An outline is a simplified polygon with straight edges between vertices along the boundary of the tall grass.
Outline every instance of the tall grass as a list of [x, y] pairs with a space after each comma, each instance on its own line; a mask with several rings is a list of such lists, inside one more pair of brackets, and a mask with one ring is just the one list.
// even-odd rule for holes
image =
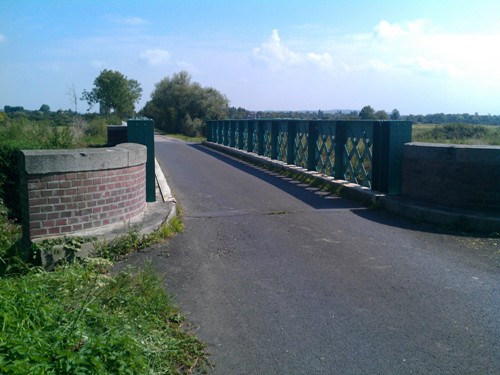
[[415, 142], [442, 143], [477, 145], [500, 145], [500, 126], [487, 126], [479, 125], [457, 124], [436, 125], [421, 124], [417, 125], [413, 125], [412, 131], [413, 135], [412, 140]]

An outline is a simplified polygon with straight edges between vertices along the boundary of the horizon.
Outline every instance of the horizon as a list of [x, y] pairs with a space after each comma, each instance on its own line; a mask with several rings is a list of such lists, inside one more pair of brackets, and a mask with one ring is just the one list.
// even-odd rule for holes
[[[52, 111], [74, 109], [67, 92], [74, 85], [79, 99], [83, 90], [91, 90], [95, 79], [103, 69], [115, 70], [140, 83], [144, 93], [135, 110], [144, 106], [157, 82], [182, 70], [189, 71], [193, 81], [216, 89], [228, 98], [232, 107], [241, 107], [251, 111], [329, 111], [333, 108], [354, 108], [357, 112], [366, 105], [389, 113], [395, 108], [403, 115], [436, 114], [500, 114], [500, 70], [496, 67], [500, 52], [493, 47], [500, 44], [500, 25], [496, 17], [500, 12], [500, 2], [488, 0], [427, 1], [412, 2], [359, 0], [350, 2], [317, 0], [306, 3], [294, 0], [266, 2], [209, 1], [109, 1], [103, 2], [48, 0], [43, 2], [4, 0], [0, 4], [0, 106], [21, 106], [29, 110], [36, 110], [46, 103]], [[86, 113], [87, 103], [78, 101], [78, 113]]]

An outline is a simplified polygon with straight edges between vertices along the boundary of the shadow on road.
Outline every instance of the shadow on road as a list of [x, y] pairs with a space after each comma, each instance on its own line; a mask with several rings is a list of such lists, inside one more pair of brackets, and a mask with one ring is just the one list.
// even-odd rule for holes
[[384, 225], [423, 232], [427, 232], [441, 234], [450, 234], [464, 236], [483, 237], [482, 234], [462, 232], [425, 223], [416, 223], [383, 210], [370, 209], [356, 202], [350, 201], [313, 187], [254, 164], [226, 154], [213, 150], [202, 145], [193, 143], [189, 145], [198, 151], [204, 153], [246, 173], [248, 173], [278, 188], [315, 209], [321, 210], [338, 209], [349, 209], [353, 213], [368, 220]]
[[217, 159], [231, 166], [260, 179], [276, 187], [299, 200], [316, 209], [363, 209], [362, 205], [340, 198], [332, 194], [310, 186], [307, 184], [282, 175], [278, 173], [248, 162], [205, 147], [199, 144], [191, 144], [191, 146], [197, 150]]

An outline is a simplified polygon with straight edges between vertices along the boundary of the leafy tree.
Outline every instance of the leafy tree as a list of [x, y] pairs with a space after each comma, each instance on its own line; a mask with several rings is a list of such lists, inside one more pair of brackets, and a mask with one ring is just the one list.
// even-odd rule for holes
[[40, 107], [39, 111], [44, 113], [48, 113], [50, 112], [50, 108], [49, 105], [45, 104], [44, 104]]
[[374, 118], [378, 120], [388, 120], [389, 118], [388, 114], [383, 110], [378, 110], [380, 111], [376, 111], [374, 115]]
[[203, 132], [202, 125], [206, 120], [218, 119], [222, 119], [227, 116], [228, 106], [228, 100], [225, 96], [215, 89], [210, 87], [206, 88], [202, 87], [199, 83], [191, 82], [191, 77], [189, 73], [185, 71], [173, 74], [173, 77], [167, 77], [155, 84], [155, 89], [151, 95], [151, 100], [146, 103], [145, 107], [141, 110], [141, 114], [153, 119], [157, 127], [168, 132], [177, 133], [182, 133], [192, 135]]
[[120, 118], [130, 117], [135, 113], [134, 106], [141, 98], [142, 90], [139, 83], [135, 80], [129, 79], [121, 73], [117, 71], [113, 71], [104, 69], [94, 81], [94, 88], [89, 92], [84, 89], [81, 99], [87, 102], [90, 110], [94, 104], [99, 104], [101, 114], [108, 115], [113, 112]]
[[372, 107], [368, 105], [363, 107], [360, 112], [359, 115], [360, 118], [365, 120], [374, 119], [375, 117], [375, 111]]
[[393, 120], [399, 120], [401, 116], [400, 115], [399, 111], [397, 109], [393, 109], [392, 113], [391, 111], [390, 119]]

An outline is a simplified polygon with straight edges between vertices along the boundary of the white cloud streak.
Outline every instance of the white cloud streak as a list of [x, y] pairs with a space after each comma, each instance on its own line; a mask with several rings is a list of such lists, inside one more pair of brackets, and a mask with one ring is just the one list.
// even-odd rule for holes
[[158, 66], [167, 64], [170, 60], [170, 55], [168, 51], [160, 49], [149, 49], [140, 53], [139, 59], [144, 62], [145, 62], [149, 65], [154, 66]]

